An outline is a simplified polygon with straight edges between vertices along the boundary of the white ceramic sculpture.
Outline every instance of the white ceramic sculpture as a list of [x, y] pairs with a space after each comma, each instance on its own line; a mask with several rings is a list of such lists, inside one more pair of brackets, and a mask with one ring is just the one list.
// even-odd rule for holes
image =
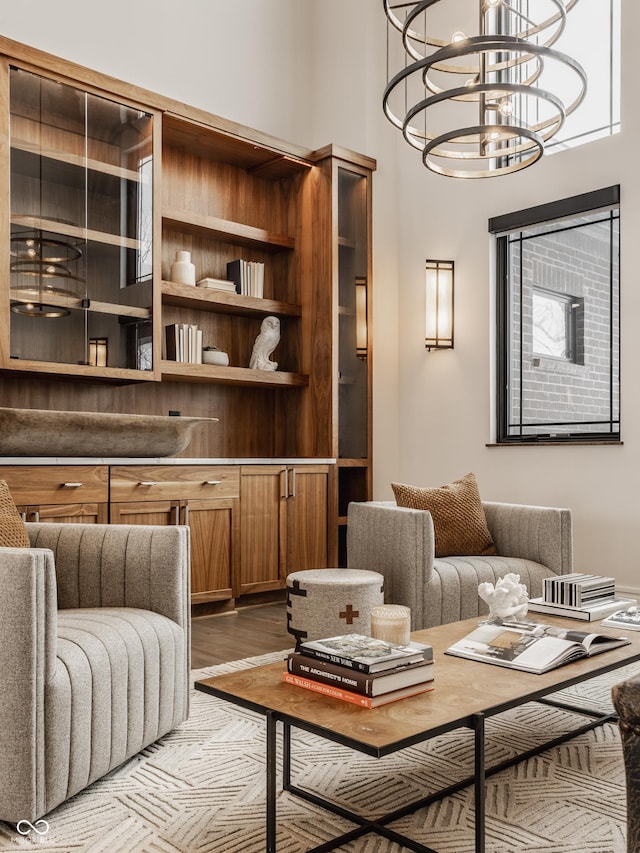
[[280, 322], [278, 318], [274, 316], [266, 316], [262, 322], [261, 326], [261, 330], [254, 343], [249, 366], [251, 369], [268, 370], [273, 371], [277, 370], [278, 363], [270, 360], [270, 356], [278, 344], [280, 339]]
[[520, 575], [513, 573], [509, 573], [497, 580], [495, 585], [489, 582], [481, 583], [478, 588], [478, 596], [489, 605], [488, 621], [501, 621], [507, 619], [522, 619], [526, 616], [528, 608], [528, 592], [526, 586], [520, 582]]

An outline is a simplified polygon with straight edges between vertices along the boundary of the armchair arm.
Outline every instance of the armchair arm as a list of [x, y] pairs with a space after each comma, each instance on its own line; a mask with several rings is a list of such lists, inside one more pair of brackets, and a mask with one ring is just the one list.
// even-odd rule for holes
[[54, 551], [58, 590], [58, 604], [61, 609], [85, 607], [131, 607], [151, 610], [166, 616], [185, 628], [189, 626], [189, 572], [190, 568], [189, 531], [185, 526], [97, 525], [42, 523], [28, 523], [27, 528], [32, 544]]
[[425, 511], [399, 507], [393, 502], [349, 503], [347, 531], [347, 564], [350, 569], [366, 569], [380, 572], [384, 577], [385, 599], [411, 608], [412, 624], [423, 626], [424, 589], [432, 574], [434, 555], [434, 532], [431, 514]]
[[[57, 612], [55, 572], [51, 553], [42, 549], [0, 548], [0, 671], [2, 675], [2, 689], [0, 693], [0, 801], [3, 819], [28, 819], [44, 811], [45, 797], [44, 737], [45, 733], [45, 685], [52, 680], [55, 673]], [[33, 804], [33, 814], [18, 813], [26, 802]]]
[[483, 502], [487, 524], [495, 543], [498, 554], [536, 561], [548, 567], [557, 574], [564, 574], [572, 571], [572, 524], [571, 511], [567, 509], [489, 502]]
[[627, 793], [627, 846], [629, 851], [640, 849], [640, 676], [636, 675], [612, 687], [612, 699], [615, 710], [618, 715], [624, 757]]

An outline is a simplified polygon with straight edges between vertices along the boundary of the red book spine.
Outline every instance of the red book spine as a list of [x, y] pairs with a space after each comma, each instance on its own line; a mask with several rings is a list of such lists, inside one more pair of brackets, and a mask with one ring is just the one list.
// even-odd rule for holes
[[283, 680], [287, 683], [345, 701], [367, 708], [371, 708], [371, 701], [369, 697], [351, 692], [336, 686], [322, 683], [287, 672], [283, 672]]
[[372, 698], [347, 691], [333, 685], [325, 684], [284, 671], [283, 682], [360, 706], [370, 709], [400, 699], [426, 692], [433, 689], [433, 680], [401, 690], [385, 694]]

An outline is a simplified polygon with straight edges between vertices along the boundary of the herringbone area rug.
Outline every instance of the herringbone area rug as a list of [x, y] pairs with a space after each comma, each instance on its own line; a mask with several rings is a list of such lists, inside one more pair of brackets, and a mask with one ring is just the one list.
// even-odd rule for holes
[[[48, 815], [49, 832], [38, 837], [32, 831], [25, 837], [0, 822], [0, 851], [45, 850], [51, 853], [264, 853], [265, 745], [264, 719], [194, 690], [191, 717], [185, 725]], [[487, 853], [625, 853], [625, 787], [620, 741], [616, 725], [607, 725], [488, 780], [487, 796]], [[383, 759], [368, 758], [300, 732], [293, 737], [293, 778], [298, 784], [321, 791], [358, 811], [373, 815], [385, 812], [472, 772], [472, 735], [457, 732]], [[473, 793], [470, 789], [396, 824], [397, 829], [442, 853], [473, 853]], [[530, 705], [488, 723], [487, 761], [503, 758], [575, 725], [577, 716]], [[281, 792], [278, 799], [278, 853], [299, 853], [354, 826]], [[572, 690], [570, 696], [608, 708], [611, 685], [631, 672], [631, 667]], [[399, 853], [399, 846], [370, 835], [341, 849], [359, 853]], [[285, 655], [273, 654], [193, 672], [194, 679], [277, 660]]]

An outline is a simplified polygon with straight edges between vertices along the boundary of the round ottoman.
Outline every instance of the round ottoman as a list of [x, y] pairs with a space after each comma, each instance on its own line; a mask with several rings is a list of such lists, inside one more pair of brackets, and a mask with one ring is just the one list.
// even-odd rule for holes
[[312, 640], [351, 633], [370, 635], [371, 608], [384, 603], [384, 579], [382, 575], [373, 571], [349, 569], [314, 569], [294, 572], [287, 576], [287, 631], [296, 638], [296, 648], [303, 640]]

